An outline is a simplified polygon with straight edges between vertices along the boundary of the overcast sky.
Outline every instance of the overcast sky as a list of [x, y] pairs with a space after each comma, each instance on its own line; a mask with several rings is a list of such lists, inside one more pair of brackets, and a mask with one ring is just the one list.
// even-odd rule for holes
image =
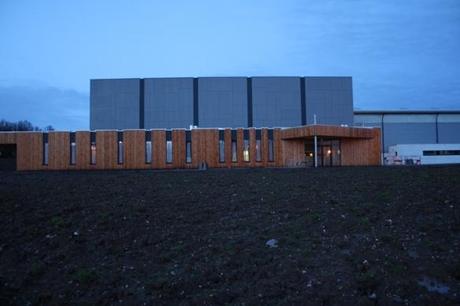
[[0, 117], [11, 121], [26, 119], [41, 127], [50, 124], [59, 129], [89, 129], [89, 79], [99, 78], [199, 76], [263, 76], [278, 75], [309, 76], [353, 76], [354, 106], [361, 109], [426, 109], [437, 108], [460, 109], [460, 0], [391, 0], [381, 1], [339, 0], [295, 1], [291, 0], [167, 1], [102, 1], [92, 0], [66, 1], [0, 0]]

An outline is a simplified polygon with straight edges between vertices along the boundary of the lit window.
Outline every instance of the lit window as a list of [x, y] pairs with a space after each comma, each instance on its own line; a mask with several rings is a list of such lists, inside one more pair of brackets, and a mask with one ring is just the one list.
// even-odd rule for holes
[[231, 136], [232, 140], [231, 145], [232, 154], [231, 158], [232, 162], [237, 162], [237, 137], [236, 130], [232, 130], [231, 132]]
[[232, 141], [232, 162], [237, 162], [237, 143], [236, 141]]
[[94, 142], [92, 143], [91, 144], [91, 159], [90, 163], [93, 165], [97, 164], [96, 163], [96, 143]]
[[249, 130], [244, 130], [243, 132], [244, 136], [243, 145], [243, 159], [245, 162], [249, 162], [250, 161], [249, 146]]
[[70, 133], [70, 165], [75, 165], [76, 163], [76, 146], [75, 137], [75, 133]]
[[250, 158], [249, 157], [249, 140], [244, 140], [243, 155], [243, 159], [245, 162], [249, 162]]
[[91, 140], [90, 149], [90, 164], [95, 165], [96, 163], [96, 134], [95, 132], [91, 132], [90, 135], [90, 142]]
[[166, 131], [166, 163], [172, 163], [173, 157], [173, 151], [172, 153], [173, 148], [171, 131]]
[[123, 136], [123, 132], [119, 132], [117, 133], [118, 145], [118, 164], [123, 164], [124, 156], [124, 151]]
[[76, 143], [74, 142], [72, 142], [70, 148], [70, 163], [71, 165], [75, 165], [76, 163]]
[[48, 147], [48, 133], [44, 133], [43, 136], [43, 165], [48, 165], [48, 156], [49, 152]]
[[166, 162], [168, 163], [172, 163], [172, 141], [170, 140], [168, 140], [166, 144], [167, 153], [166, 156]]
[[261, 147], [261, 130], [256, 130], [256, 161], [259, 162], [262, 160]]
[[150, 164], [152, 161], [152, 148], [151, 135], [151, 131], [146, 131], [145, 134], [145, 162], [146, 164]]
[[191, 139], [191, 131], [186, 131], [186, 163], [191, 163], [192, 161], [192, 156]]
[[192, 162], [191, 151], [191, 142], [186, 142], [186, 163], [190, 163]]
[[219, 162], [224, 163], [225, 161], [225, 144], [224, 140], [219, 140]]
[[124, 150], [123, 141], [118, 141], [118, 164], [123, 164], [124, 154]]
[[152, 142], [150, 141], [146, 141], [145, 144], [145, 160], [147, 164], [150, 164], [152, 161]]

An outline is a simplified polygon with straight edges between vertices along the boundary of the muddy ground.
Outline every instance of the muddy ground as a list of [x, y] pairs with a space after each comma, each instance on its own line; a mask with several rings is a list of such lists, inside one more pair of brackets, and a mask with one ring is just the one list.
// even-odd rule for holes
[[46, 172], [0, 172], [0, 304], [35, 305], [89, 304], [166, 305], [219, 305], [223, 304], [274, 305], [298, 304], [317, 305], [450, 305], [460, 304], [460, 166], [433, 167], [293, 169], [178, 171]]

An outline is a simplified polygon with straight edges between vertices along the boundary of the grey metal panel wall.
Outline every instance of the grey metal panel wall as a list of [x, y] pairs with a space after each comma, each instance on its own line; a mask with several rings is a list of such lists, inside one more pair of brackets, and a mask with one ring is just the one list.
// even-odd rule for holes
[[193, 78], [150, 78], [144, 80], [144, 125], [146, 129], [153, 128], [189, 128], [193, 123]]
[[254, 127], [288, 127], [301, 125], [301, 109], [300, 86], [300, 79], [297, 77], [252, 77], [253, 109], [253, 123]]
[[139, 128], [139, 99], [140, 79], [110, 79], [104, 80], [90, 80], [90, 129], [132, 129]]
[[314, 114], [316, 114], [318, 124], [329, 124], [338, 125], [342, 124], [353, 125], [353, 105], [352, 82], [352, 77], [305, 77], [306, 99], [306, 114], [307, 124], [314, 124]]
[[240, 77], [213, 77], [209, 78], [198, 78], [198, 105], [198, 114], [199, 127], [247, 127], [247, 79]]
[[383, 151], [388, 152], [388, 147], [393, 145], [400, 144], [415, 144], [436, 143], [436, 127], [435, 123], [384, 123], [384, 143], [385, 147]]
[[460, 123], [438, 123], [438, 127], [439, 143], [460, 143]]
[[371, 114], [367, 115], [354, 115], [353, 119], [354, 125], [354, 126], [371, 127], [380, 127], [382, 123], [382, 115], [380, 114]]

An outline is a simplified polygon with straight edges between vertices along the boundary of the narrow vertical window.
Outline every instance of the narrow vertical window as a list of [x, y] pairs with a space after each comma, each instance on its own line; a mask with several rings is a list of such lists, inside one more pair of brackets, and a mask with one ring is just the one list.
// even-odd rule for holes
[[172, 163], [173, 155], [173, 151], [172, 153], [173, 148], [172, 139], [172, 132], [170, 131], [166, 131], [166, 163]]
[[256, 131], [256, 161], [259, 162], [260, 162], [262, 158], [261, 149], [261, 130], [259, 129], [257, 130]]
[[245, 162], [249, 162], [250, 160], [249, 143], [249, 130], [244, 130], [243, 133], [244, 137], [243, 138], [243, 159]]
[[75, 165], [76, 163], [76, 146], [75, 133], [70, 133], [70, 165]]
[[151, 164], [152, 162], [152, 146], [151, 135], [151, 131], [149, 130], [147, 131], [145, 131], [145, 163], [147, 164]]
[[95, 165], [96, 163], [96, 134], [95, 132], [91, 132], [90, 135], [90, 142], [91, 140], [90, 149], [90, 164]]
[[118, 153], [118, 164], [123, 164], [124, 158], [124, 149], [123, 136], [123, 132], [119, 131], [118, 133], [117, 131], [117, 135]]
[[192, 155], [191, 138], [191, 132], [192, 131], [188, 130], [185, 132], [186, 142], [186, 163], [191, 163], [192, 161]]
[[42, 160], [43, 165], [48, 165], [48, 157], [49, 153], [48, 146], [48, 133], [43, 133], [43, 162]]
[[273, 130], [271, 129], [269, 130], [268, 131], [268, 161], [273, 162], [274, 160], [274, 149], [273, 134]]
[[220, 163], [224, 163], [225, 161], [225, 139], [224, 135], [225, 131], [223, 130], [219, 130], [219, 161]]
[[236, 130], [232, 130], [231, 133], [232, 143], [231, 141], [232, 157], [232, 162], [237, 162], [237, 135]]

